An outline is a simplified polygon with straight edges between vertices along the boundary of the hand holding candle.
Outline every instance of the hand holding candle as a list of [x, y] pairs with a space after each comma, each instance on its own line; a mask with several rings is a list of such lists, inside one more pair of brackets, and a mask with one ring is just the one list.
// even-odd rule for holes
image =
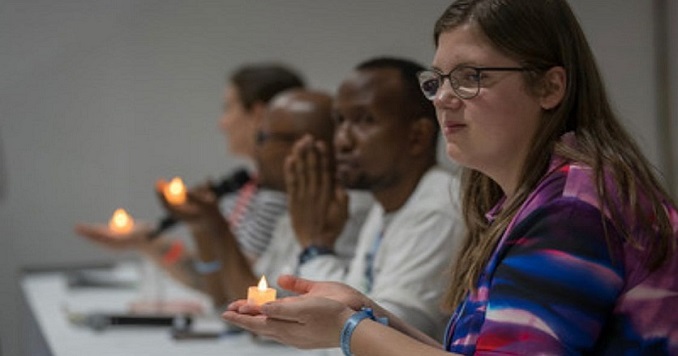
[[267, 282], [265, 276], [262, 276], [257, 286], [253, 286], [248, 288], [248, 293], [247, 300], [249, 304], [257, 305], [261, 305], [276, 300], [276, 290], [272, 288], [268, 288]]
[[121, 208], [116, 210], [109, 221], [109, 229], [113, 232], [117, 234], [126, 234], [132, 231], [134, 224], [134, 219], [123, 209]]
[[179, 205], [183, 204], [186, 200], [187, 195], [185, 186], [181, 178], [175, 176], [169, 183], [165, 184], [163, 191], [163, 195], [168, 202], [173, 205]]

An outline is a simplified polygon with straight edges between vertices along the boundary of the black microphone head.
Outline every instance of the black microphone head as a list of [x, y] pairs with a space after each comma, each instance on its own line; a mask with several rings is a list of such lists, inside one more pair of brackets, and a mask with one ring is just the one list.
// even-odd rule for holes
[[221, 197], [226, 194], [235, 192], [252, 179], [248, 171], [244, 169], [239, 169], [230, 175], [226, 177], [220, 182], [212, 187], [212, 191], [214, 192], [217, 197]]

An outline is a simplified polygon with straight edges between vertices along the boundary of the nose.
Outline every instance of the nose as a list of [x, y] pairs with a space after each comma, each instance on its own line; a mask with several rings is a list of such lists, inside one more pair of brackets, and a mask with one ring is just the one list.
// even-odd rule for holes
[[218, 125], [222, 130], [226, 130], [227, 126], [227, 118], [228, 120], [226, 113], [222, 113], [218, 120]]
[[335, 127], [334, 140], [333, 139], [336, 152], [349, 151], [353, 143], [353, 139], [350, 125], [348, 121], [344, 121], [344, 122]]
[[460, 99], [454, 91], [450, 80], [444, 81], [436, 93], [433, 99], [433, 103], [435, 107], [440, 108], [459, 108], [464, 100]]

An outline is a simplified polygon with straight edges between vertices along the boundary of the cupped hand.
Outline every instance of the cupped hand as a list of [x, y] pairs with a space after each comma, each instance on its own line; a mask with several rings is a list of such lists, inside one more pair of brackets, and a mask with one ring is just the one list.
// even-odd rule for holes
[[[345, 284], [337, 282], [325, 282], [313, 281], [291, 275], [281, 275], [277, 280], [279, 287], [287, 290], [302, 297], [321, 297], [334, 300], [353, 310], [358, 310], [364, 307], [373, 307], [374, 303], [366, 296], [355, 289]], [[235, 311], [245, 314], [255, 315], [261, 313], [261, 307], [252, 304], [248, 304], [246, 300], [238, 300], [229, 305], [228, 310]]]
[[[248, 305], [246, 301], [240, 301], [232, 304], [222, 316], [225, 320], [263, 337], [275, 340], [281, 343], [303, 349], [339, 347], [340, 335], [344, 323], [354, 311], [343, 304], [331, 299], [319, 297], [288, 297], [259, 307]], [[240, 303], [240, 310], [233, 308]]]
[[220, 223], [223, 218], [220, 212], [218, 203], [218, 199], [211, 188], [211, 182], [208, 181], [192, 188], [187, 191], [187, 199], [183, 204], [175, 205], [169, 203], [163, 193], [164, 186], [168, 183], [163, 180], [156, 181], [156, 194], [163, 207], [167, 211], [174, 217], [185, 222], [193, 227], [204, 228], [209, 228]]
[[350, 315], [363, 306], [369, 306], [373, 304], [369, 299], [354, 289], [344, 284], [332, 282], [316, 282], [288, 275], [283, 275], [278, 280], [278, 286], [299, 294], [301, 296], [284, 298], [261, 306], [249, 305], [246, 300], [240, 300], [230, 304], [226, 312], [222, 315], [224, 319], [256, 334], [273, 339], [282, 343], [300, 348], [315, 348], [336, 347], [339, 343], [339, 336], [343, 325]]
[[358, 310], [364, 307], [371, 307], [373, 303], [369, 298], [357, 290], [345, 284], [337, 282], [325, 282], [313, 281], [291, 275], [281, 275], [277, 281], [280, 287], [287, 290], [304, 297], [321, 297], [334, 300], [354, 310]]
[[111, 230], [107, 225], [97, 224], [77, 223], [74, 228], [76, 234], [107, 248], [118, 250], [139, 250], [143, 248], [149, 243], [148, 238], [153, 229], [149, 224], [137, 224], [131, 232], [127, 233], [118, 233]]

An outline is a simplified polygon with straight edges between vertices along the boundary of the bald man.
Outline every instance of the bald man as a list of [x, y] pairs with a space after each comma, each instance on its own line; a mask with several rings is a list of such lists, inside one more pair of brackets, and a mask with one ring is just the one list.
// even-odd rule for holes
[[[255, 153], [255, 160], [259, 174], [258, 180], [261, 189], [265, 190], [270, 194], [284, 195], [286, 188], [283, 169], [285, 158], [290, 152], [296, 140], [307, 134], [327, 143], [331, 142], [333, 135], [333, 121], [331, 117], [332, 98], [327, 94], [303, 89], [293, 89], [278, 94], [270, 103], [264, 116], [257, 134]], [[220, 268], [197, 270], [202, 280], [202, 290], [209, 294], [216, 305], [221, 305], [229, 301], [246, 297], [247, 288], [257, 284], [260, 276], [253, 273], [251, 266], [259, 261], [251, 259], [238, 248], [237, 242], [228, 228], [226, 218], [219, 214], [215, 196], [206, 186], [203, 190], [194, 192], [188, 197], [194, 202], [215, 213], [209, 214], [214, 222], [210, 224], [201, 224], [210, 228], [193, 229], [192, 233], [197, 247], [199, 260]], [[258, 260], [267, 258], [265, 253]], [[259, 228], [255, 224], [251, 228]]]

